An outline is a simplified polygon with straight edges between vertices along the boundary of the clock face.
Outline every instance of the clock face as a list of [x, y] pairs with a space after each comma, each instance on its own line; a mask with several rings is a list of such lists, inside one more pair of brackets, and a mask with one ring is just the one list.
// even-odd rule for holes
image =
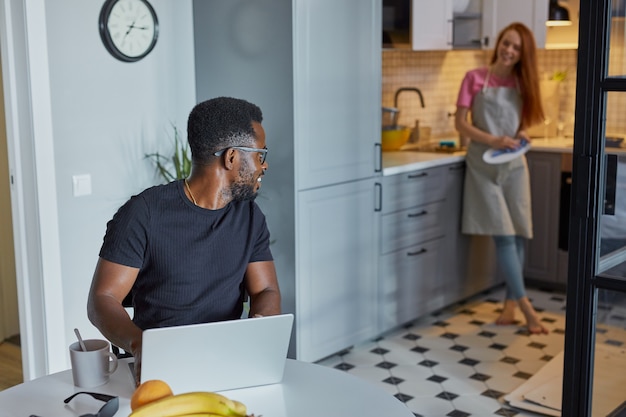
[[146, 0], [107, 0], [102, 8], [100, 16], [100, 32], [104, 45], [111, 54], [118, 59], [127, 62], [134, 62], [146, 56], [155, 46], [158, 35], [158, 21], [153, 8]]

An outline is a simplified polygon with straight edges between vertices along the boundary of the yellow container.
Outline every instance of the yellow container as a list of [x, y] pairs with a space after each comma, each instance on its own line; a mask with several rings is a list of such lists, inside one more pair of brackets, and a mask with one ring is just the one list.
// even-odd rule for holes
[[392, 129], [383, 129], [382, 132], [381, 139], [382, 151], [397, 151], [407, 142], [411, 135], [412, 131], [410, 128], [403, 127], [399, 127]]

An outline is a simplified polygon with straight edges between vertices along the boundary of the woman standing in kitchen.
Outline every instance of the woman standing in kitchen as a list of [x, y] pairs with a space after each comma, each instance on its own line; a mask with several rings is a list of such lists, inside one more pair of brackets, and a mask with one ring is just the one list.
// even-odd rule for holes
[[504, 274], [507, 288], [503, 311], [495, 323], [504, 325], [514, 324], [517, 306], [522, 311], [529, 332], [535, 334], [547, 333], [525, 292], [523, 272], [525, 239], [532, 238], [532, 226], [529, 175], [525, 156], [520, 151], [518, 157], [504, 163], [488, 163], [483, 158], [484, 153], [493, 148], [509, 153], [513, 152], [529, 140], [525, 129], [544, 120], [544, 116], [541, 104], [535, 42], [532, 32], [522, 23], [514, 22], [500, 32], [489, 66], [472, 70], [466, 73], [458, 95], [455, 125], [461, 137], [470, 139], [467, 151], [463, 203], [462, 232], [466, 234], [493, 236], [496, 249], [496, 258]]

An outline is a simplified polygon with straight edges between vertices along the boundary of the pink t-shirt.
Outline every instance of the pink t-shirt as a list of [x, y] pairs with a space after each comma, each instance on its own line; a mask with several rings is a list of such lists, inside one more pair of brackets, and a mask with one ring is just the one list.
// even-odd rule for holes
[[[475, 69], [467, 72], [462, 82], [457, 99], [457, 106], [471, 108], [473, 100], [477, 93], [483, 88], [488, 71], [488, 67]], [[489, 78], [488, 87], [506, 87], [517, 88], [517, 85], [515, 77], [509, 77], [505, 79], [500, 78], [492, 73]]]

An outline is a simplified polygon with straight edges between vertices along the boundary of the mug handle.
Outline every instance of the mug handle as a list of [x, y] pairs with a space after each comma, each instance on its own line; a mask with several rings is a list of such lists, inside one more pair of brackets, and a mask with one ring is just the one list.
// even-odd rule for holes
[[117, 357], [114, 353], [110, 352], [107, 352], [107, 353], [111, 360], [109, 362], [109, 370], [107, 374], [108, 375], [109, 375], [113, 374], [116, 370], [118, 366], [118, 361]]

